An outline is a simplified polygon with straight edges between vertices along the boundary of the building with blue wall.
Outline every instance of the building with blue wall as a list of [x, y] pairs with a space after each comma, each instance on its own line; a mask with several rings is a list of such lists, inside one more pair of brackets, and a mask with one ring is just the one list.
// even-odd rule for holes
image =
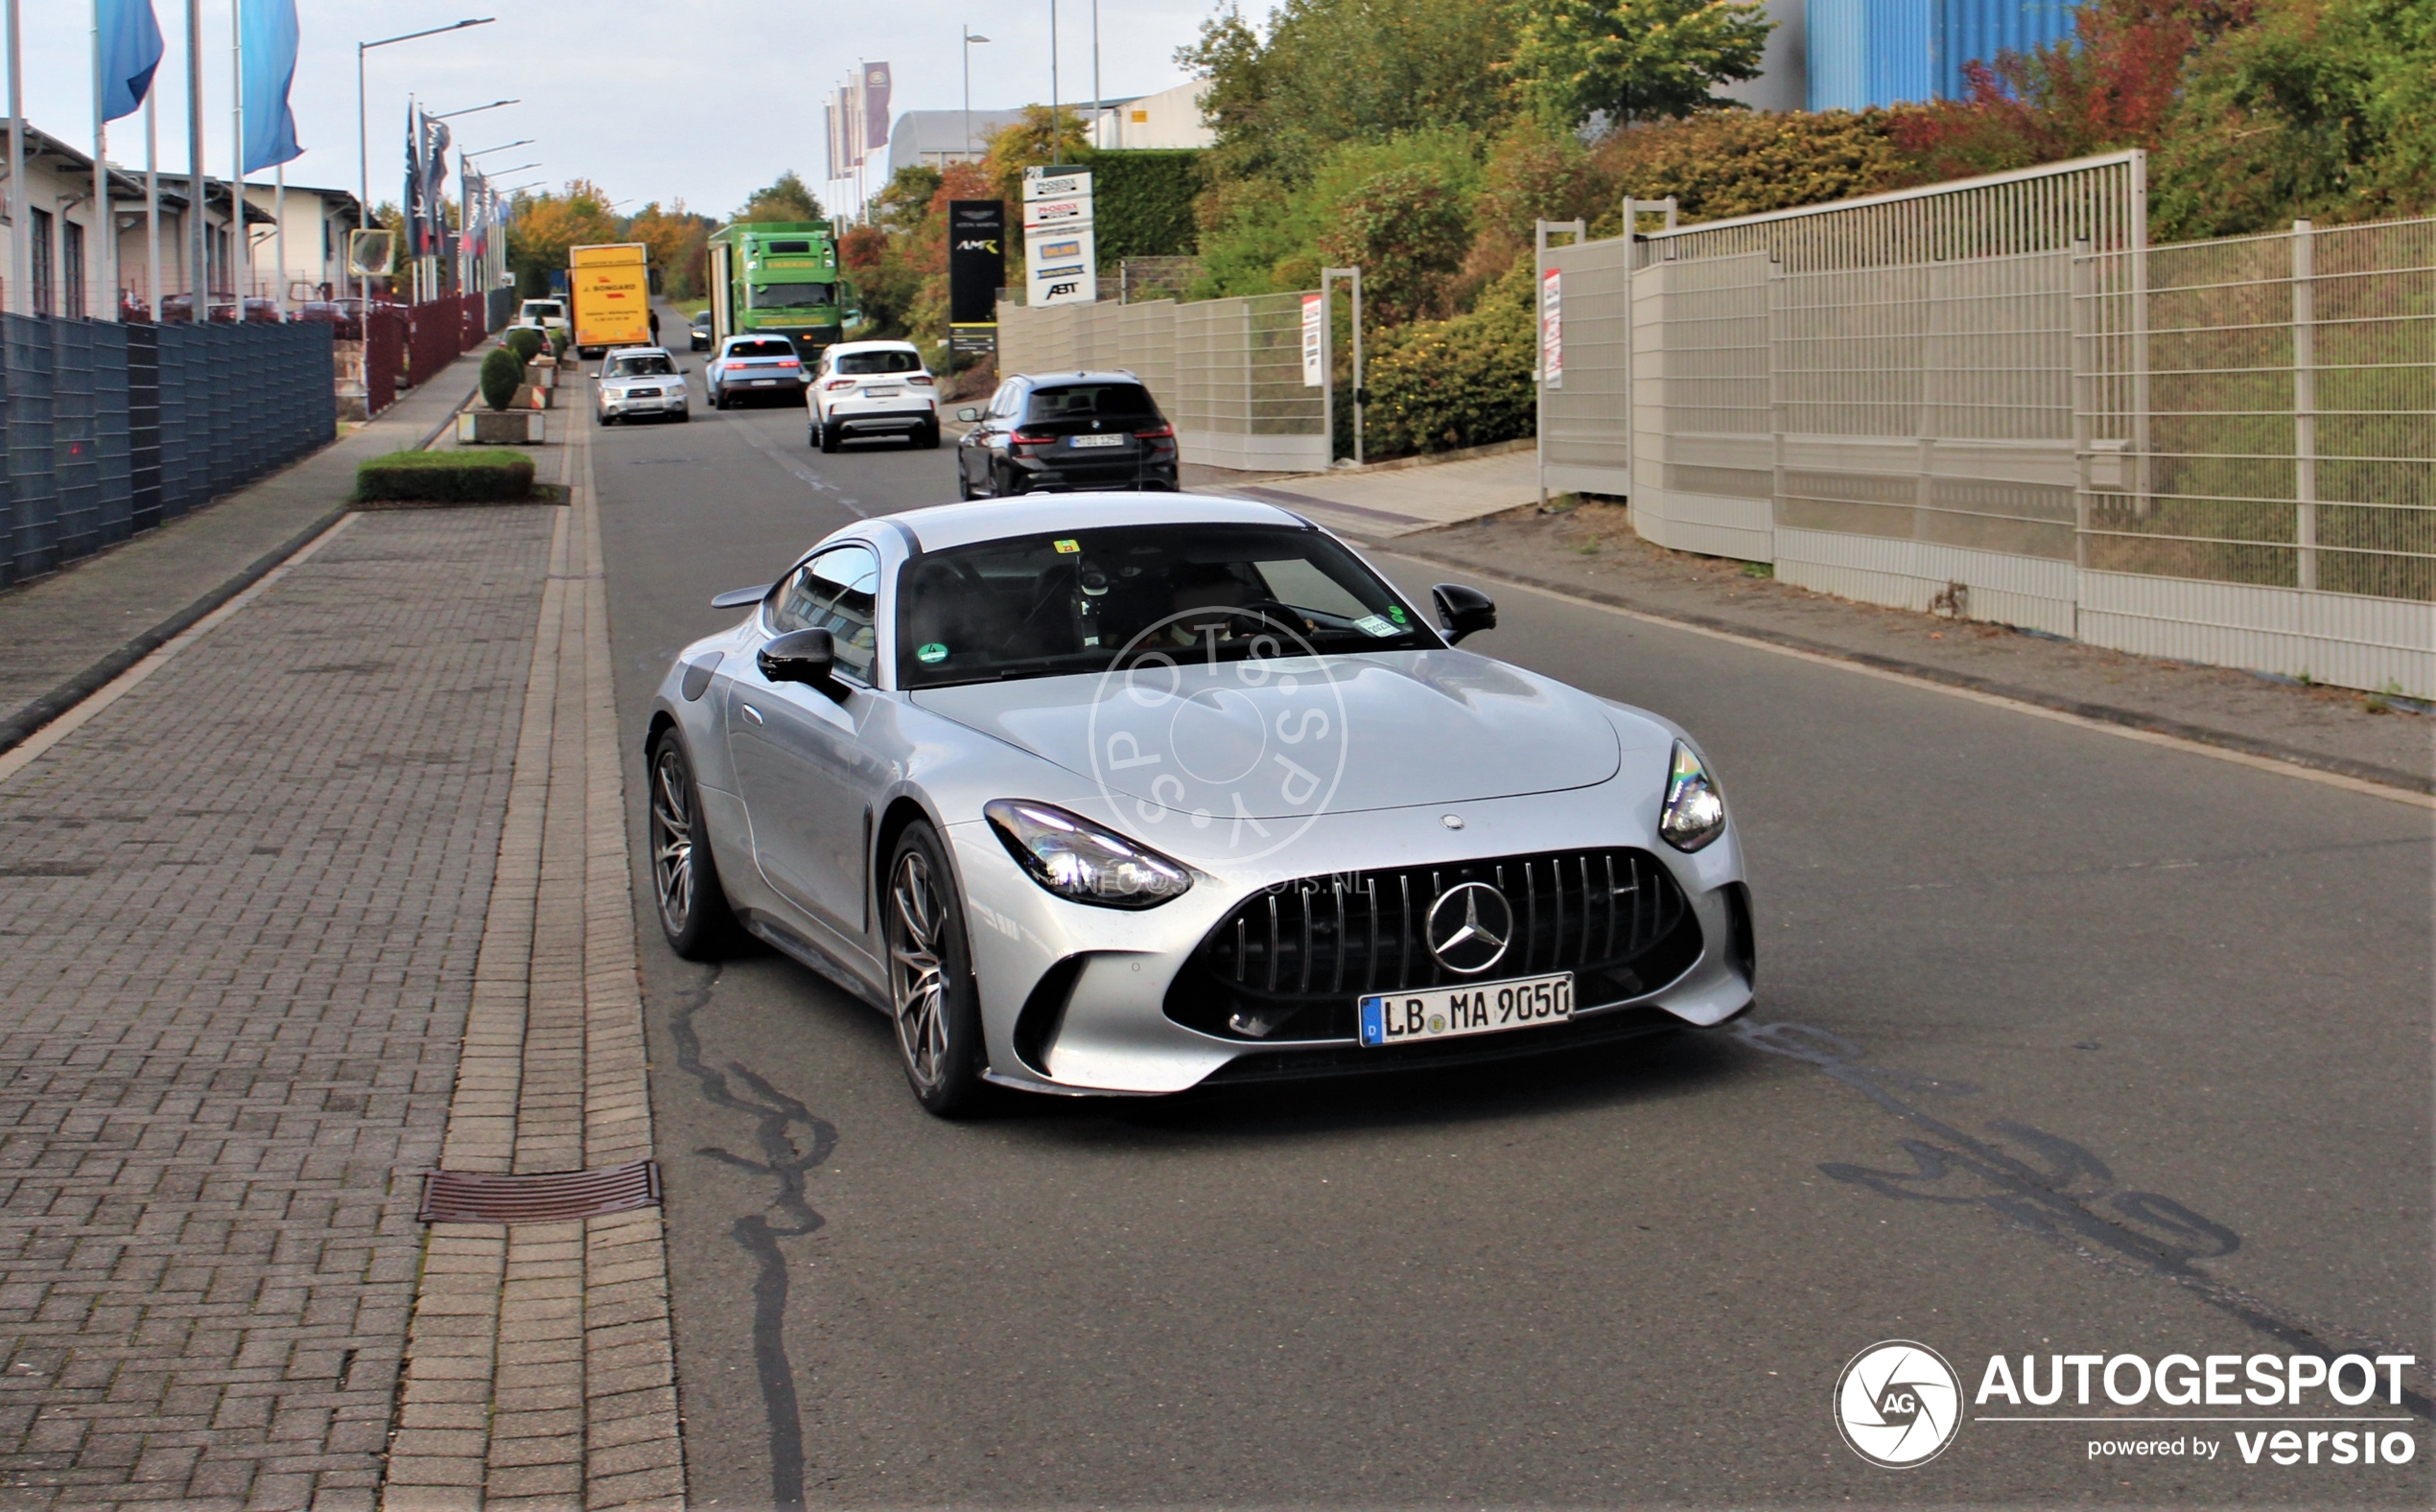
[[1807, 104], [1810, 109], [1856, 109], [1939, 98], [1961, 98], [1965, 92], [1964, 66], [1973, 60], [1992, 60], [2003, 50], [2026, 51], [2073, 35], [2072, 0], [1806, 0], [1805, 29]]

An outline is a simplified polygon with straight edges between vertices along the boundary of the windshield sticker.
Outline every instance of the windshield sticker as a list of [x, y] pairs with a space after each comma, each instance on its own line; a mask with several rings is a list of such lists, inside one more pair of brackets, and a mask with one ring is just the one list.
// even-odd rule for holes
[[1387, 611], [1387, 616], [1399, 626], [1405, 625], [1408, 621], [1404, 610], [1399, 606], [1390, 606]]
[[1060, 539], [1053, 542], [1055, 550], [1060, 554], [1079, 554], [1081, 550], [1078, 541], [1070, 539]]
[[1353, 627], [1373, 638], [1391, 638], [1401, 633], [1397, 626], [1375, 615], [1369, 615], [1353, 620]]
[[949, 649], [945, 644], [934, 642], [921, 645], [917, 652], [918, 659], [925, 663], [934, 663], [944, 661], [949, 655]]

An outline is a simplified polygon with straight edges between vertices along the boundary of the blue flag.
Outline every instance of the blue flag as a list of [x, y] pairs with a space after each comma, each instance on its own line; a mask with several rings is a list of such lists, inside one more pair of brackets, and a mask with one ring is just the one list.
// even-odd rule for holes
[[289, 100], [298, 52], [298, 27], [294, 0], [239, 0], [242, 45], [242, 84], [245, 134], [244, 168], [248, 173], [290, 161], [301, 154]]
[[102, 79], [105, 92], [103, 118], [111, 121], [133, 113], [142, 106], [164, 51], [163, 39], [151, 0], [97, 0]]

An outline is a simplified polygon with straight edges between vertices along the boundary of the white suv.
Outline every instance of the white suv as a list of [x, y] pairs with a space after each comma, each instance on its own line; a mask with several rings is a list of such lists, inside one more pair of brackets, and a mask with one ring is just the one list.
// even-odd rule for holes
[[834, 453], [845, 439], [860, 436], [903, 435], [916, 447], [936, 449], [940, 439], [936, 384], [913, 343], [900, 341], [858, 341], [824, 347], [810, 387], [809, 440], [824, 453]]

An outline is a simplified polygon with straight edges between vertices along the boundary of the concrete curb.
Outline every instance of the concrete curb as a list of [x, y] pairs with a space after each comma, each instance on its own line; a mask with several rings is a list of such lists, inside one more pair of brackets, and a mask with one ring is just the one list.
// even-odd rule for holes
[[1375, 549], [1504, 579], [1523, 586], [1624, 610], [1642, 616], [1769, 644], [1913, 679], [1959, 688], [2101, 723], [2110, 724], [2413, 793], [2436, 795], [2436, 778], [2311, 751], [2122, 708], [2065, 697], [1967, 673], [1848, 648], [1710, 616], [1651, 609], [1626, 596], [1593, 587], [1557, 582], [1501, 566], [1492, 568], [1472, 559], [1418, 548], [1406, 538], [1379, 542]]
[[[82, 671], [24, 704], [0, 722], [0, 753], [13, 748], [240, 593], [335, 524], [353, 506], [342, 503], [333, 508], [181, 610], [127, 641]], [[425, 450], [453, 420], [455, 411], [417, 442], [413, 450]], [[310, 460], [317, 452], [288, 465], [293, 468]], [[253, 481], [258, 483], [279, 476], [274, 473]]]

